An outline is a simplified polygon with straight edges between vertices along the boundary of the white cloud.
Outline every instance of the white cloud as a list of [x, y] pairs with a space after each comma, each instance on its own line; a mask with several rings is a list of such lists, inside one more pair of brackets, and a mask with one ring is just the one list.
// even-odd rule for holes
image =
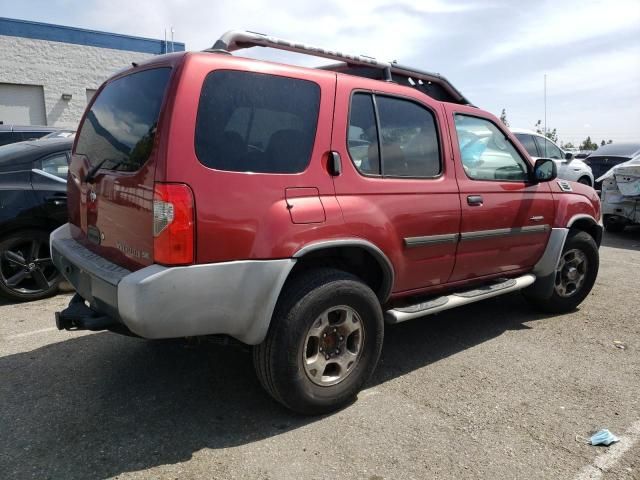
[[559, 97], [563, 95], [607, 89], [620, 96], [634, 95], [640, 98], [640, 45], [590, 55], [586, 55], [569, 60], [561, 66], [551, 69], [540, 70], [529, 72], [518, 80], [507, 85], [507, 91], [520, 94], [541, 93], [543, 84], [543, 76], [547, 73], [547, 94]]
[[[582, 42], [592, 38], [622, 33], [627, 30], [637, 29], [640, 22], [640, 2], [636, 0], [592, 0], [572, 3], [551, 1], [543, 3], [539, 7], [531, 3], [523, 4], [521, 16], [513, 22], [514, 29], [498, 44], [480, 56], [473, 58], [468, 64], [477, 65], [498, 61], [508, 56], [530, 50], [548, 48], [551, 56], [554, 49], [561, 45]], [[508, 25], [505, 30], [511, 30]]]
[[[174, 26], [176, 41], [186, 42], [188, 50], [200, 50], [210, 47], [218, 37], [228, 29], [245, 29], [356, 54], [364, 54], [386, 60], [409, 58], [419, 52], [424, 41], [432, 34], [433, 28], [421, 18], [423, 14], [460, 13], [486, 6], [482, 4], [461, 3], [457, 1], [429, 0], [419, 2], [378, 0], [339, 2], [305, 2], [289, 0], [278, 2], [277, 6], [268, 6], [245, 0], [226, 2], [206, 0], [169, 0], [162, 2], [119, 0], [95, 3], [90, 8], [84, 8], [80, 15], [83, 23], [105, 30], [161, 38], [165, 29]], [[267, 53], [262, 49], [255, 49], [248, 55], [276, 59], [290, 56]]]

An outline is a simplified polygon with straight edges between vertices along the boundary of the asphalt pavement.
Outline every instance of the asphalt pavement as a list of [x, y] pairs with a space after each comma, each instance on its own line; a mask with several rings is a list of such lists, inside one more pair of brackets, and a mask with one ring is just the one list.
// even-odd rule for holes
[[[57, 332], [52, 313], [65, 307], [69, 294], [27, 304], [0, 303], [0, 478], [75, 479], [106, 478], [139, 479], [358, 479], [371, 480], [452, 478], [531, 479], [640, 479], [640, 228], [604, 237], [598, 281], [588, 299], [573, 313], [556, 316], [535, 313], [517, 293], [387, 328], [382, 358], [375, 375], [354, 404], [335, 414], [312, 418], [291, 414], [262, 391], [253, 372], [250, 350], [241, 346], [189, 341], [148, 341], [109, 333]], [[609, 448], [586, 445], [585, 438], [598, 428], [608, 428], [622, 440]]]

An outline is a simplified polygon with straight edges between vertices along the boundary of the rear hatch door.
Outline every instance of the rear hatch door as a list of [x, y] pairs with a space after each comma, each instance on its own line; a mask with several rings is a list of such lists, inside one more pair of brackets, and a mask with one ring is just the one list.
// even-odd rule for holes
[[170, 67], [157, 67], [133, 72], [109, 81], [100, 91], [83, 119], [74, 148], [70, 170], [72, 180], [68, 183], [70, 222], [79, 228], [73, 229], [77, 240], [99, 255], [132, 271], [153, 263], [153, 195], [156, 161], [158, 156], [157, 133], [171, 73]]

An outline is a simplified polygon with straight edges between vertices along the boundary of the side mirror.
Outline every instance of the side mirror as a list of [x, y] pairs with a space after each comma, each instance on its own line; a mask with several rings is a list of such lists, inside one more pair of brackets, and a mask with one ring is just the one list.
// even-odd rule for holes
[[572, 152], [566, 152], [565, 155], [565, 160], [569, 161], [573, 160], [574, 156]]
[[533, 180], [535, 183], [551, 181], [557, 177], [557, 167], [554, 161], [550, 159], [545, 158], [541, 158], [536, 160], [533, 171]]

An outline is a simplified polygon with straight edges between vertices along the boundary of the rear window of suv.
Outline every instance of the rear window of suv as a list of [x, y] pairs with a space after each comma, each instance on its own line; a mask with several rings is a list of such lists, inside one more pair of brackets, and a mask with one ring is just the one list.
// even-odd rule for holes
[[170, 68], [157, 68], [134, 73], [114, 80], [103, 89], [87, 114], [80, 131], [75, 152], [86, 156], [92, 166], [103, 161], [102, 168], [125, 171], [136, 171], [147, 161], [153, 146], [159, 116], [171, 70]]
[[216, 71], [207, 75], [201, 93], [196, 124], [195, 147], [199, 161], [207, 167], [226, 171], [268, 173], [300, 173], [309, 165], [316, 132], [320, 98], [320, 87], [315, 83], [310, 81], [257, 73], [233, 71]]

